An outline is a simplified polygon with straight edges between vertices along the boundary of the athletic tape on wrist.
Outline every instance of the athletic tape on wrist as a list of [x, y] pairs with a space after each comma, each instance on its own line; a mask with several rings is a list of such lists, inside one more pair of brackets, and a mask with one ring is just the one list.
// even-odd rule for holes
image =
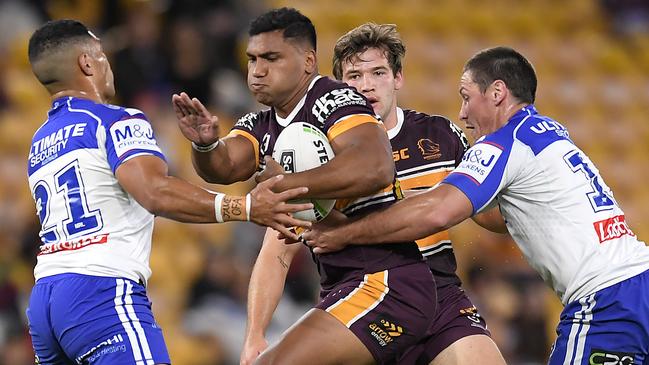
[[246, 196], [246, 221], [250, 221], [251, 213], [251, 195], [249, 192]]
[[214, 200], [215, 216], [217, 224], [218, 223], [223, 223], [222, 208], [222, 202], [225, 196], [225, 194], [220, 193], [216, 193]]
[[191, 142], [191, 145], [194, 150], [198, 152], [202, 152], [203, 153], [211, 151], [217, 147], [220, 141], [220, 139], [215, 142], [209, 145], [205, 146], [199, 145], [193, 142]]

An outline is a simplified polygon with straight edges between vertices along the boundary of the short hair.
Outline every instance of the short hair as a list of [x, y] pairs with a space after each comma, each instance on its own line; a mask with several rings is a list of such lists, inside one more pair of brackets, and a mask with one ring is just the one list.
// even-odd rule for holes
[[28, 53], [29, 60], [32, 64], [39, 59], [43, 54], [51, 51], [55, 51], [66, 47], [75, 42], [89, 40], [93, 38], [87, 27], [79, 21], [67, 19], [60, 20], [48, 21], [34, 32], [29, 40]]
[[522, 102], [529, 103], [534, 103], [537, 86], [537, 78], [532, 64], [522, 55], [513, 49], [508, 47], [493, 47], [479, 52], [466, 62], [463, 72], [470, 71], [473, 80], [479, 87], [482, 93], [496, 80], [501, 80], [506, 84], [512, 95]]
[[283, 7], [278, 9], [273, 9], [261, 15], [252, 21], [249, 28], [249, 36], [252, 36], [277, 30], [282, 30], [284, 39], [297, 39], [301, 41], [306, 41], [315, 51], [317, 41], [315, 28], [310, 19], [294, 8]]
[[402, 71], [402, 59], [405, 55], [406, 49], [394, 24], [384, 24], [366, 23], [353, 29], [338, 39], [334, 47], [333, 64], [333, 73], [337, 80], [342, 80], [342, 64], [349, 61], [354, 57], [370, 48], [377, 48], [383, 50], [389, 65], [394, 75]]

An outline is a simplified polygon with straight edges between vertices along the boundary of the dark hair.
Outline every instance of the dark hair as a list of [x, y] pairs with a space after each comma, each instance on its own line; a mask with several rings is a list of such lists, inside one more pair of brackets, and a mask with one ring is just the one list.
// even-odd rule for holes
[[334, 48], [333, 62], [333, 73], [336, 79], [342, 80], [342, 63], [349, 61], [354, 57], [370, 48], [377, 48], [382, 50], [394, 75], [398, 72], [402, 71], [402, 58], [404, 57], [406, 49], [394, 24], [384, 24], [378, 25], [374, 23], [366, 23], [353, 29], [338, 39]]
[[470, 71], [473, 80], [479, 87], [482, 93], [496, 80], [501, 80], [506, 84], [512, 95], [522, 102], [529, 103], [534, 103], [537, 86], [537, 78], [533, 67], [529, 61], [523, 56], [512, 48], [506, 47], [496, 47], [481, 51], [468, 60], [464, 68], [464, 72]]
[[61, 20], [48, 21], [34, 32], [29, 40], [28, 53], [29, 61], [33, 63], [44, 53], [49, 51], [56, 50], [71, 43], [81, 40], [93, 39], [87, 27], [79, 21], [67, 19]]
[[252, 21], [249, 28], [249, 36], [252, 36], [277, 30], [283, 30], [283, 38], [292, 38], [307, 42], [316, 50], [316, 33], [315, 28], [310, 19], [302, 14], [297, 10], [293, 8], [284, 7], [271, 10], [261, 15]]

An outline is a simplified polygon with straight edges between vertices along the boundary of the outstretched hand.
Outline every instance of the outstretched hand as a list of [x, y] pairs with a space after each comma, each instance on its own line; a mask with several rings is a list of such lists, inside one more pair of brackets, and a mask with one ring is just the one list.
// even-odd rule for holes
[[344, 214], [336, 210], [332, 210], [328, 216], [322, 221], [312, 225], [312, 227], [303, 233], [301, 237], [301, 240], [313, 249], [313, 254], [322, 254], [334, 252], [341, 250], [346, 247], [349, 243], [343, 235], [337, 233], [336, 228], [346, 224], [349, 220]]
[[216, 142], [219, 138], [219, 128], [218, 117], [212, 115], [197, 98], [190, 98], [185, 92], [178, 94], [173, 94], [172, 99], [173, 106], [178, 122], [179, 129], [186, 138], [198, 145], [206, 146]]
[[275, 193], [273, 188], [283, 179], [284, 175], [279, 175], [265, 181], [257, 185], [250, 193], [252, 199], [250, 217], [252, 221], [258, 224], [272, 228], [290, 238], [294, 240], [298, 238], [296, 233], [291, 231], [289, 227], [294, 227], [294, 226], [307, 228], [311, 227], [311, 222], [296, 219], [289, 214], [313, 208], [313, 204], [309, 203], [299, 204], [289, 204], [286, 202], [308, 192], [308, 188], [302, 187], [290, 189], [279, 193]]

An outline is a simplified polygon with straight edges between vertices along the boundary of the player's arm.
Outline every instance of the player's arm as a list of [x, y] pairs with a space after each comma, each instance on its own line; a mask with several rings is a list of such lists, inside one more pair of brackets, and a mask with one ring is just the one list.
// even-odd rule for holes
[[[337, 135], [330, 141], [335, 157], [320, 167], [305, 171], [286, 175], [284, 180], [279, 183], [278, 187], [282, 189], [288, 189], [299, 186], [305, 186], [309, 188], [309, 192], [304, 196], [318, 198], [351, 198], [375, 193], [392, 183], [394, 178], [394, 163], [388, 137], [383, 127], [372, 117], [368, 115], [359, 115], [354, 117], [373, 119], [373, 122], [364, 123], [351, 128]], [[284, 171], [276, 162], [267, 160], [267, 169], [258, 177], [259, 182]]]
[[441, 184], [437, 187], [423, 193], [407, 198], [382, 211], [370, 214], [349, 224], [338, 226], [332, 229], [316, 225], [311, 230], [304, 233], [303, 237], [309, 246], [314, 247], [314, 253], [318, 254], [336, 251], [350, 244], [376, 244], [380, 243], [413, 241], [447, 229], [473, 215], [473, 207], [471, 202], [464, 193], [454, 186], [447, 184]]
[[277, 232], [271, 229], [267, 229], [262, 246], [253, 269], [248, 289], [247, 320], [246, 334], [243, 348], [240, 359], [242, 365], [252, 364], [259, 355], [268, 345], [264, 335], [271, 321], [274, 312], [281, 298], [284, 288], [286, 277], [291, 263], [295, 255], [301, 247], [301, 244], [285, 244], [283, 240], [277, 239]]
[[240, 135], [231, 135], [219, 140], [219, 125], [217, 116], [213, 116], [197, 98], [190, 99], [186, 93], [172, 95], [172, 102], [178, 121], [179, 127], [184, 136], [193, 143], [192, 160], [194, 167], [199, 176], [209, 183], [226, 184], [246, 180], [253, 175], [257, 167], [257, 155], [253, 143]]
[[508, 233], [507, 227], [504, 219], [501, 214], [498, 206], [495, 207], [477, 214], [472, 217], [473, 221], [482, 227], [492, 232], [504, 234]]
[[[208, 223], [217, 221], [217, 212], [224, 221], [243, 221], [248, 220], [248, 213], [251, 220], [259, 224], [273, 227], [293, 237], [284, 226], [299, 225], [309, 225], [309, 223], [296, 220], [287, 214], [304, 209], [298, 205], [288, 205], [285, 201], [305, 192], [306, 188], [276, 193], [271, 190], [283, 177], [276, 181], [269, 181], [271, 184], [259, 185], [251, 192], [249, 197], [222, 195], [218, 199], [218, 194], [214, 194], [181, 179], [168, 175], [167, 164], [160, 157], [149, 155], [134, 156], [118, 166], [115, 174], [122, 188], [127, 192], [141, 205], [153, 214], [183, 222], [198, 223]], [[251, 203], [246, 204], [249, 198]]]

